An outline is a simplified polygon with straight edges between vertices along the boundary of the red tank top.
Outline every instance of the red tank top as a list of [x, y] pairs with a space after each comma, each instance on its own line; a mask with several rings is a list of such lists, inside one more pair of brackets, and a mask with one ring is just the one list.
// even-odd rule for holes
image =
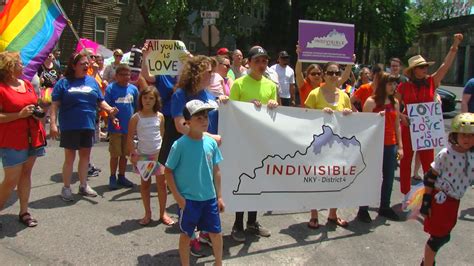
[[397, 144], [396, 134], [395, 129], [395, 124], [397, 112], [393, 104], [389, 103], [391, 104], [380, 105], [376, 106], [373, 110], [373, 112], [376, 112], [385, 111], [385, 122], [384, 141], [384, 145], [393, 145]]
[[[26, 118], [17, 119], [13, 121], [5, 123], [0, 123], [0, 148], [7, 148], [19, 150], [28, 149], [30, 146], [29, 136], [31, 136], [31, 147], [38, 147], [44, 145], [45, 141], [45, 132], [40, 122], [31, 116]], [[0, 104], [2, 113], [18, 113], [26, 106], [32, 104], [37, 104], [38, 99], [32, 85], [27, 81], [25, 81], [26, 92], [18, 92], [12, 89], [7, 85], [3, 83], [0, 83]]]
[[[401, 94], [403, 101], [405, 105], [409, 104], [429, 102], [434, 102], [435, 89], [434, 80], [432, 76], [430, 76], [425, 80], [424, 84], [418, 87], [411, 81], [400, 83], [397, 89], [400, 94]], [[408, 108], [404, 107], [404, 113], [406, 114]]]

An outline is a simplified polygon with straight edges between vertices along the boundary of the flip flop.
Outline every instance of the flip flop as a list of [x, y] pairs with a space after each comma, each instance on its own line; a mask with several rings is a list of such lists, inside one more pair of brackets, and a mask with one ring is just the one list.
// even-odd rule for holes
[[32, 217], [30, 213], [26, 212], [24, 213], [19, 215], [19, 221], [23, 224], [28, 227], [34, 227], [38, 225], [38, 221]]
[[170, 218], [168, 216], [168, 219], [164, 220], [166, 219], [160, 218], [159, 222], [160, 221], [162, 222], [160, 223], [166, 224], [164, 225], [170, 226], [174, 225], [176, 222]]
[[327, 219], [328, 222], [344, 228], [348, 227], [349, 225], [350, 224], [346, 221], [338, 217], [334, 219], [330, 218]]
[[[307, 225], [309, 228], [314, 229], [318, 229], [320, 226], [319, 221], [318, 223], [318, 218], [311, 218]], [[316, 224], [317, 225], [312, 225], [312, 224]]]
[[138, 223], [143, 226], [145, 226], [149, 225], [152, 221], [152, 219], [150, 218], [147, 220], [146, 221], [144, 217], [143, 219], [139, 220], [139, 221]]

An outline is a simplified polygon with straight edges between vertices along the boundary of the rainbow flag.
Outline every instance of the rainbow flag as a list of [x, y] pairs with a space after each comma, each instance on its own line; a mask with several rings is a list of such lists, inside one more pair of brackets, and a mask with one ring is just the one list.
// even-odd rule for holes
[[9, 0], [0, 16], [0, 51], [19, 51], [24, 67], [24, 78], [30, 81], [48, 55], [53, 49], [66, 25], [67, 21], [60, 11], [55, 0]]

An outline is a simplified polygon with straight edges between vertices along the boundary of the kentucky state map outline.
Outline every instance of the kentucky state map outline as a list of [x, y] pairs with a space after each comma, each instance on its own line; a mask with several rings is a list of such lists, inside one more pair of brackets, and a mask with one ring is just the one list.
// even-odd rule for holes
[[[243, 173], [239, 175], [239, 182], [236, 190], [233, 190], [233, 195], [258, 195], [270, 193], [307, 193], [330, 192], [339, 192], [347, 188], [353, 184], [359, 175], [363, 173], [367, 167], [362, 151], [362, 147], [360, 141], [354, 136], [349, 138], [345, 137], [335, 134], [332, 128], [326, 125], [322, 125], [322, 133], [318, 135], [313, 135], [313, 139], [309, 145], [305, 149], [304, 153], [298, 150], [293, 153], [295, 154], [288, 154], [282, 157], [281, 155], [277, 154], [272, 155], [268, 155], [263, 159], [261, 161], [261, 165], [253, 169], [253, 176], [248, 175], [247, 173]], [[363, 168], [358, 172], [352, 181], [345, 186], [339, 189], [333, 190], [314, 190], [310, 191], [306, 190], [302, 191], [295, 190], [291, 190], [263, 191], [252, 193], [243, 192], [239, 192], [243, 176], [254, 181], [257, 176], [257, 171], [264, 168], [266, 160], [270, 158], [278, 158], [283, 161], [288, 158], [294, 158], [298, 155], [305, 156], [307, 155], [310, 148], [314, 148], [313, 145], [318, 139], [318, 138], [327, 134], [325, 130], [329, 130], [332, 137], [337, 137], [342, 143], [347, 142], [356, 142], [360, 152], [361, 158], [363, 164]], [[319, 152], [321, 152], [323, 144], [320, 147]]]

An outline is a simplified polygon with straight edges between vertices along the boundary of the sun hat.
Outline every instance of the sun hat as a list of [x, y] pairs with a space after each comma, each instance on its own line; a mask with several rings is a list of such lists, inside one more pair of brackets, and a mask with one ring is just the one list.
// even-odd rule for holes
[[408, 63], [408, 67], [404, 70], [404, 74], [407, 75], [408, 75], [411, 70], [416, 67], [422, 66], [426, 66], [426, 65], [430, 66], [434, 64], [436, 62], [430, 61], [426, 61], [421, 55], [417, 55], [410, 58], [409, 57]]

